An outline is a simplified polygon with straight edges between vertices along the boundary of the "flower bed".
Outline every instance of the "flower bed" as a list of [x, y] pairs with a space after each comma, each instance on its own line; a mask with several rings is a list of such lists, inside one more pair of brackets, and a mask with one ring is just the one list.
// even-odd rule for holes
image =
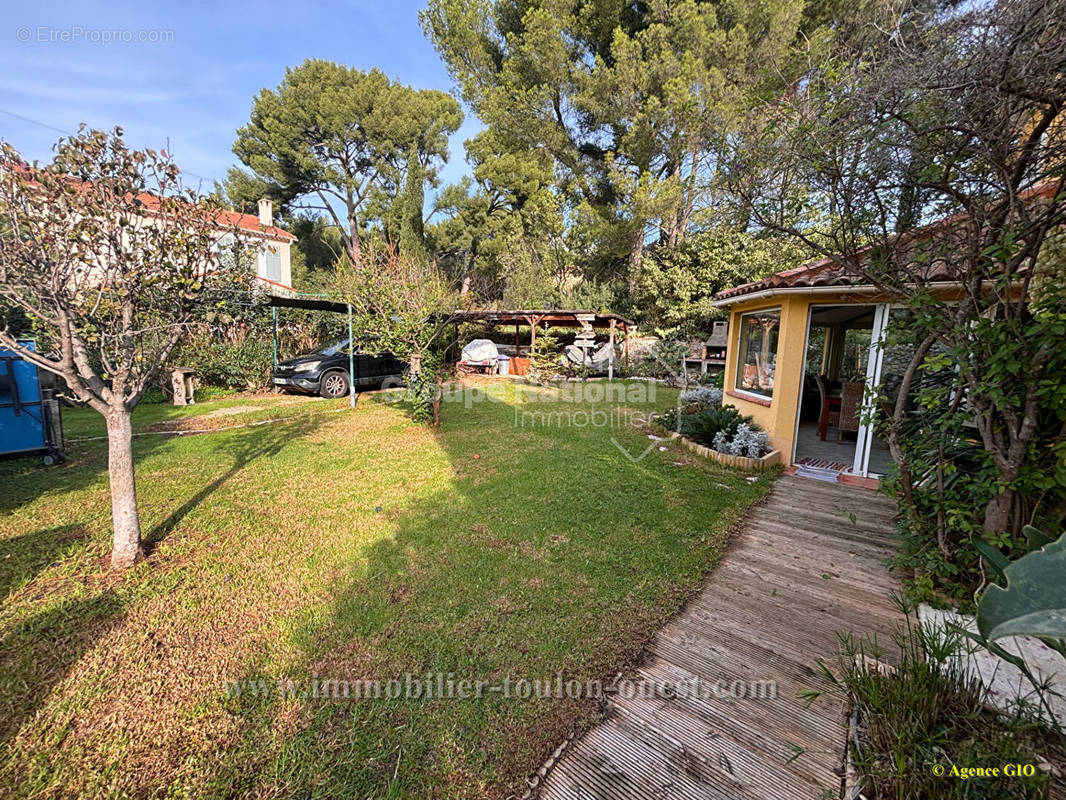
[[781, 450], [774, 450], [759, 458], [752, 458], [724, 453], [716, 451], [709, 447], [700, 444], [676, 432], [670, 432], [670, 438], [677, 439], [688, 449], [704, 457], [710, 458], [724, 465], [744, 470], [764, 470], [781, 463]]
[[749, 465], [778, 463], [780, 455], [773, 460], [768, 434], [760, 429], [751, 417], [743, 415], [732, 405], [722, 405], [722, 391], [715, 387], [696, 387], [681, 392], [678, 407], [660, 416], [657, 423], [672, 436], [678, 435], [703, 451], [713, 452], [717, 461], [746, 469], [763, 468]]

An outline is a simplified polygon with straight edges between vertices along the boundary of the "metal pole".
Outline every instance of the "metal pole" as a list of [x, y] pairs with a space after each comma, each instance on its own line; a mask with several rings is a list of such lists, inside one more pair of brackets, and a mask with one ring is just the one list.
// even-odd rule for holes
[[615, 344], [615, 329], [616, 321], [613, 317], [610, 321], [609, 334], [609, 341], [608, 378], [609, 381], [613, 380], [614, 374], [614, 364], [615, 354], [614, 350]]
[[351, 305], [347, 304], [348, 325], [349, 341], [348, 345], [349, 353], [349, 382], [350, 388], [349, 392], [350, 402], [350, 407], [354, 409], [356, 402], [355, 398], [354, 377], [354, 350], [352, 309]]
[[273, 366], [276, 370], [278, 363], [278, 321], [277, 308], [275, 305], [272, 309], [273, 337]]

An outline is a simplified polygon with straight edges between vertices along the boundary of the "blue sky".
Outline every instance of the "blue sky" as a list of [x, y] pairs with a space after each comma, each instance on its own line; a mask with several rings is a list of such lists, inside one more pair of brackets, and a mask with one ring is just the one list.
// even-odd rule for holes
[[[48, 160], [59, 130], [73, 132], [81, 122], [100, 128], [122, 126], [131, 147], [169, 147], [191, 186], [201, 182], [205, 191], [237, 161], [231, 151], [236, 128], [247, 121], [253, 97], [264, 87], [276, 87], [287, 68], [311, 57], [332, 60], [362, 69], [378, 66], [391, 77], [418, 88], [452, 89], [450, 77], [418, 25], [417, 12], [424, 2], [384, 2], [226, 3], [180, 2], [161, 4], [142, 1], [96, 4], [64, 2], [9, 3], [0, 32], [0, 135], [29, 159]], [[466, 171], [462, 143], [481, 127], [469, 111], [463, 126], [451, 141], [451, 158], [441, 175], [445, 183], [455, 181]], [[103, 41], [113, 31], [128, 32], [134, 41]], [[143, 36], [164, 41], [135, 41]]]

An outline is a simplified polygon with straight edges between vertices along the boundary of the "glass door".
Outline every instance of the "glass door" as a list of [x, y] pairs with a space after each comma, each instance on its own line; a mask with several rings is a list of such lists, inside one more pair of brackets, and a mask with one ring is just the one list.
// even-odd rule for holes
[[[878, 304], [875, 310], [870, 350], [867, 364], [864, 397], [860, 418], [853, 470], [854, 474], [865, 477], [870, 474], [871, 453], [875, 450], [880, 450], [885, 447], [877, 438], [874, 432], [874, 421], [877, 411], [876, 407], [885, 355], [885, 334], [888, 327], [891, 308], [889, 304]], [[884, 458], [878, 458], [878, 470], [883, 469]]]

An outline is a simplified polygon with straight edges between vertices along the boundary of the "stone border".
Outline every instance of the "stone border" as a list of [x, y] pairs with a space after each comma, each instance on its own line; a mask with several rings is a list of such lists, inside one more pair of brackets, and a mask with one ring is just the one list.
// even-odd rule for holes
[[699, 455], [716, 461], [726, 466], [744, 470], [767, 470], [781, 463], [781, 450], [774, 450], [758, 459], [721, 453], [698, 443], [675, 431], [669, 433], [670, 438], [680, 441], [685, 447]]
[[577, 733], [573, 732], [557, 746], [548, 758], [531, 778], [527, 779], [527, 789], [520, 800], [532, 800], [539, 796], [539, 789], [563, 755], [575, 740]]
[[854, 763], [853, 750], [859, 748], [859, 740], [858, 727], [860, 710], [856, 704], [848, 716], [848, 730], [844, 746], [844, 778], [842, 782], [842, 800], [867, 800], [863, 793], [865, 788], [863, 780]]

